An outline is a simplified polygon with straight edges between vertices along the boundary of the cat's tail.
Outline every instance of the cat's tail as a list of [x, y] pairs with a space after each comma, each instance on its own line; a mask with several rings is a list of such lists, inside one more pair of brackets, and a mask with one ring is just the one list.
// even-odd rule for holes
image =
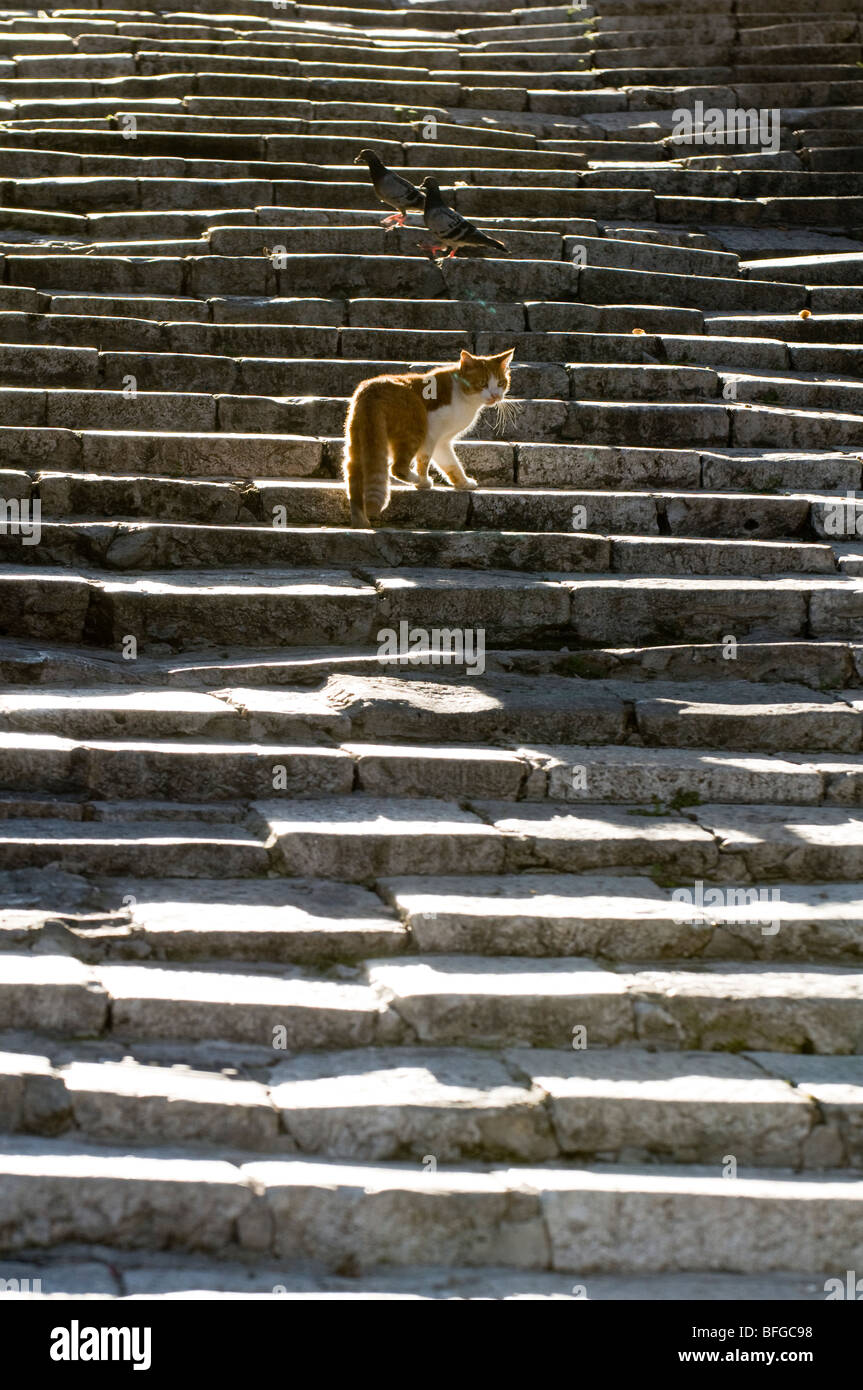
[[390, 489], [387, 428], [383, 410], [373, 391], [365, 389], [370, 383], [364, 383], [356, 391], [349, 405], [345, 427], [344, 475], [351, 508], [351, 525], [368, 529], [371, 518], [378, 518], [389, 502]]

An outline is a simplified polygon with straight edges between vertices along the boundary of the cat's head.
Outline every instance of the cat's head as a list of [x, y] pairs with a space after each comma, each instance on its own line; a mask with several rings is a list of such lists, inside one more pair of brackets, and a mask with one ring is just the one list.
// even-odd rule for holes
[[489, 356], [476, 356], [463, 350], [460, 357], [459, 374], [463, 389], [468, 394], [479, 395], [485, 405], [497, 404], [504, 398], [509, 390], [511, 382], [509, 367], [515, 348], [501, 353]]

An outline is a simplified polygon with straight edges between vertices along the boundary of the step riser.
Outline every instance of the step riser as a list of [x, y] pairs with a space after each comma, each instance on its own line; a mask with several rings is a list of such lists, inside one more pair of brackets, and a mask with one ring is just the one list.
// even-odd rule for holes
[[19, 577], [0, 576], [10, 605], [0, 619], [2, 635], [60, 640], [120, 651], [130, 635], [144, 652], [161, 643], [176, 652], [204, 650], [238, 641], [261, 648], [315, 645], [324, 637], [341, 645], [373, 644], [381, 629], [399, 631], [402, 623], [429, 631], [442, 628], [482, 631], [487, 646], [561, 641], [584, 646], [680, 642], [723, 642], [731, 628], [736, 639], [787, 640], [811, 635], [832, 640], [854, 640], [863, 636], [863, 601], [858, 591], [759, 590], [742, 588], [749, 581], [701, 581], [705, 586], [738, 583], [741, 589], [728, 593], [693, 590], [663, 592], [661, 604], [644, 581], [572, 580], [568, 589], [559, 581], [529, 590], [526, 576], [520, 612], [505, 611], [472, 589], [450, 591], [443, 611], [438, 593], [417, 594], [397, 588], [379, 597], [361, 589], [327, 595], [292, 592], [203, 594], [117, 591], [64, 580], [59, 568], [50, 586], [44, 583], [48, 571], [40, 570], [38, 591], [22, 569]]
[[[440, 532], [426, 537], [385, 529], [380, 540], [353, 532], [341, 534], [220, 529], [216, 537], [189, 526], [149, 526], [146, 534], [136, 533], [133, 549], [126, 543], [124, 526], [102, 522], [87, 526], [43, 524], [36, 563], [69, 566], [92, 565], [124, 572], [132, 559], [136, 571], [162, 571], [175, 566], [212, 568], [215, 564], [312, 566], [318, 560], [333, 568], [351, 568], [358, 565], [424, 567], [487, 566], [529, 572], [546, 572], [754, 576], [836, 573], [836, 564], [832, 549], [811, 545], [791, 544], [770, 549], [726, 541], [710, 543], [607, 540], [599, 536], [540, 535], [524, 533], [454, 535]], [[0, 534], [0, 556], [12, 563], [26, 562], [30, 556], [17, 537]], [[421, 519], [404, 516], [403, 523]]]
[[[179, 1101], [167, 1094], [146, 1096], [90, 1089], [73, 1072], [53, 1076], [50, 1108], [44, 1104], [45, 1076], [10, 1075], [5, 1081], [4, 1133], [42, 1133], [105, 1143], [219, 1143], [233, 1148], [285, 1155], [298, 1153], [348, 1161], [421, 1161], [428, 1146], [428, 1126], [435, 1126], [438, 1161], [540, 1161], [570, 1157], [589, 1162], [627, 1156], [637, 1162], [677, 1160], [719, 1166], [729, 1146], [746, 1166], [807, 1168], [807, 1152], [817, 1159], [817, 1153], [844, 1152], [837, 1126], [819, 1126], [815, 1104], [774, 1098], [767, 1110], [764, 1137], [754, 1134], [743, 1107], [719, 1099], [696, 1104], [682, 1095], [676, 1122], [669, 1123], [667, 1104], [657, 1097], [640, 1104], [596, 1083], [581, 1095], [563, 1096], [541, 1105], [536, 1097], [501, 1098], [498, 1104], [451, 1110], [443, 1101], [436, 1107], [331, 1106], [306, 1108], [289, 1087], [263, 1092], [254, 1102], [244, 1096]], [[400, 1054], [404, 1064], [410, 1066], [410, 1054]]]
[[[306, 982], [280, 1000], [265, 997], [272, 987], [239, 1003], [184, 996], [181, 975], [173, 998], [139, 992], [147, 981], [126, 983], [126, 973], [141, 975], [137, 967], [120, 965], [105, 968], [107, 988], [40, 985], [0, 991], [0, 1028], [40, 1031], [84, 1038], [107, 1035], [119, 1042], [149, 1043], [164, 1039], [197, 1042], [213, 1039], [264, 1048], [276, 1035], [276, 1026], [285, 1030], [292, 1051], [363, 1048], [378, 1043], [418, 1043], [425, 1047], [508, 1046], [572, 1050], [573, 1017], [593, 1048], [657, 1045], [664, 1051], [757, 1049], [766, 1053], [798, 1051], [823, 1055], [858, 1053], [863, 1045], [863, 1004], [858, 1000], [798, 1000], [792, 995], [761, 1000], [714, 999], [708, 994], [678, 994], [645, 982], [608, 973], [606, 985], [583, 987], [576, 959], [567, 982], [553, 992], [543, 992], [541, 978], [507, 998], [490, 996], [457, 980], [451, 993], [407, 993], [376, 1009], [373, 994], [359, 986], [348, 986], [340, 999], [326, 994], [327, 985]], [[390, 961], [370, 962], [369, 979], [399, 983]], [[403, 971], [415, 968], [405, 957]], [[439, 958], [444, 964], [464, 958]]]
[[[562, 493], [504, 491], [486, 486], [471, 496], [453, 489], [436, 471], [432, 496], [395, 482], [386, 512], [387, 528], [419, 526], [448, 531], [466, 529], [485, 532], [632, 534], [642, 538], [664, 536], [760, 541], [826, 535], [824, 518], [832, 504], [801, 497], [700, 495], [622, 491], [612, 494], [573, 487]], [[255, 547], [266, 530], [280, 530], [296, 542], [305, 527], [348, 528], [351, 512], [342, 486], [247, 484], [242, 490], [229, 484], [175, 483], [133, 476], [117, 479], [100, 475], [88, 478], [58, 472], [27, 475], [0, 471], [2, 495], [40, 501], [40, 518], [49, 534], [64, 518], [159, 517], [158, 526], [172, 521], [225, 526], [256, 525]], [[466, 465], [487, 478], [509, 451], [460, 444]]]
[[[378, 1264], [489, 1265], [506, 1268], [567, 1270], [575, 1274], [613, 1272], [656, 1274], [657, 1237], [664, 1270], [809, 1271], [820, 1259], [828, 1268], [844, 1269], [859, 1237], [858, 1203], [840, 1192], [833, 1200], [813, 1198], [811, 1217], [820, 1234], [817, 1246], [801, 1227], [795, 1200], [727, 1194], [715, 1184], [704, 1194], [669, 1191], [668, 1195], [644, 1191], [625, 1195], [604, 1189], [540, 1194], [533, 1190], [450, 1191], [435, 1196], [435, 1223], [428, 1220], [428, 1193], [414, 1188], [382, 1190], [357, 1210], [358, 1185], [326, 1189], [326, 1173], [277, 1179], [258, 1197], [240, 1176], [257, 1177], [255, 1165], [239, 1170], [220, 1164], [196, 1193], [191, 1183], [172, 1181], [175, 1170], [166, 1167], [164, 1181], [157, 1166], [152, 1177], [102, 1175], [92, 1159], [93, 1176], [7, 1177], [1, 1227], [9, 1251], [65, 1242], [93, 1242], [119, 1249], [178, 1249], [215, 1253], [229, 1250], [271, 1254], [282, 1260], [315, 1258], [329, 1268], [371, 1268]], [[630, 1237], [610, 1249], [606, 1231], [620, 1219], [624, 1200], [630, 1212]], [[769, 1236], [777, 1221], [799, 1237], [786, 1239], [781, 1254], [772, 1252]], [[106, 1201], [124, 1195], [124, 1230], [106, 1216]], [[261, 1225], [272, 1231], [262, 1248]], [[45, 1209], [59, 1214], [46, 1226]], [[546, 1232], [555, 1231], [550, 1248]], [[367, 1171], [358, 1169], [357, 1184]]]
[[[339, 795], [352, 792], [397, 797], [476, 795], [501, 799], [587, 803], [595, 801], [650, 805], [658, 771], [647, 764], [630, 773], [614, 764], [607, 770], [593, 749], [555, 750], [553, 769], [546, 775], [534, 770], [535, 760], [501, 749], [485, 748], [466, 765], [456, 746], [429, 754], [379, 750], [311, 748], [301, 751], [275, 744], [266, 749], [199, 745], [185, 755], [181, 744], [164, 749], [91, 746], [69, 748], [52, 757], [4, 748], [0, 755], [0, 790], [26, 792], [37, 788], [49, 794], [158, 799], [180, 794], [187, 801], [254, 799], [271, 795], [274, 789], [306, 794], [312, 790]], [[832, 777], [804, 764], [770, 776], [768, 769], [661, 768], [662, 797], [698, 797], [728, 804], [833, 805], [855, 806], [863, 803], [863, 770], [854, 765]], [[768, 751], [756, 735], [732, 732], [723, 747], [754, 747], [760, 755]], [[815, 732], [807, 740], [803, 729], [797, 743], [822, 745], [830, 740]], [[579, 767], [588, 784], [585, 793], [573, 791]], [[705, 736], [701, 746], [711, 747], [719, 740]], [[793, 735], [782, 742], [783, 751], [795, 742]], [[570, 739], [585, 730], [568, 729]]]
[[[857, 449], [863, 446], [863, 416], [830, 412], [830, 408], [784, 410], [772, 404], [730, 406], [694, 401], [689, 404], [656, 404], [645, 402], [598, 403], [586, 401], [525, 400], [506, 434], [515, 442], [577, 442], [587, 444], [691, 448]], [[19, 386], [3, 390], [6, 423], [31, 427], [87, 428], [242, 433], [278, 433], [311, 437], [338, 436], [343, 428], [348, 398], [291, 401], [264, 396], [187, 394], [179, 396], [145, 389], [136, 392], [69, 390], [31, 391]], [[473, 439], [495, 440], [494, 419], [482, 414], [473, 430]], [[261, 385], [272, 385], [272, 365], [263, 364]]]

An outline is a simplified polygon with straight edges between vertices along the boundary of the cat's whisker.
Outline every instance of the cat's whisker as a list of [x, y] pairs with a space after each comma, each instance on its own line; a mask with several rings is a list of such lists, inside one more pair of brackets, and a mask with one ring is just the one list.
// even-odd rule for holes
[[502, 435], [515, 420], [523, 409], [523, 402], [503, 396], [499, 401], [495, 402], [492, 408], [495, 412], [493, 426], [495, 433]]

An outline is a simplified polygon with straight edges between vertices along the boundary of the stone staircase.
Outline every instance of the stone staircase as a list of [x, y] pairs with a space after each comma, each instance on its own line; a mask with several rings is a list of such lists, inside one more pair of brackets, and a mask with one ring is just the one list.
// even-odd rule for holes
[[[0, 11], [0, 1242], [3, 1279], [42, 1278], [42, 1293], [629, 1299], [824, 1298], [824, 1282], [863, 1260], [863, 496], [863, 0], [704, 0], [513, 8], [504, 0], [423, 0], [403, 8], [207, 0], [196, 9]], [[483, 419], [459, 451], [479, 491], [396, 489], [381, 529], [351, 530], [339, 471], [346, 400], [364, 377], [513, 348], [518, 416], [503, 438]], [[507, 244], [508, 257], [424, 258], [420, 219], [389, 233], [357, 152], [369, 145], [413, 180], [437, 174], [453, 205]], [[750, 110], [745, 138], [715, 144], [707, 122], [711, 111]], [[434, 647], [439, 629], [464, 641], [448, 664]]]

